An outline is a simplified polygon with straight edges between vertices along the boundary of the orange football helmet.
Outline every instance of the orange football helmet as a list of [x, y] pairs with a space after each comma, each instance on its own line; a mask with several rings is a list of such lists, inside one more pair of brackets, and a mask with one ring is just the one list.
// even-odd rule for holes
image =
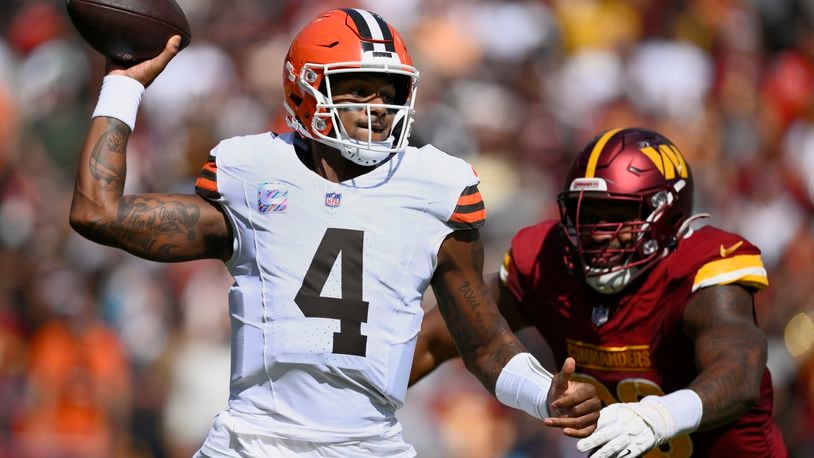
[[[302, 136], [326, 144], [339, 150], [346, 159], [361, 165], [374, 165], [406, 147], [414, 114], [414, 105], [419, 73], [412, 65], [412, 61], [401, 37], [393, 27], [376, 14], [365, 10], [348, 8], [328, 11], [320, 15], [305, 26], [291, 44], [283, 67], [284, 101], [287, 124]], [[392, 104], [347, 103], [337, 104], [332, 103], [331, 75], [369, 72], [391, 76], [397, 89], [397, 100]], [[366, 140], [353, 138], [348, 135], [338, 116], [338, 109], [366, 109], [369, 120], [371, 107], [378, 107], [394, 115], [387, 141], [373, 141], [371, 132]]]

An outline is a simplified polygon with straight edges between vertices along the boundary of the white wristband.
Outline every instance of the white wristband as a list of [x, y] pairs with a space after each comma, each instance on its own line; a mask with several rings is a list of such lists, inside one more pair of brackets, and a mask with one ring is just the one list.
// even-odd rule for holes
[[132, 133], [135, 126], [136, 117], [142, 96], [145, 92], [145, 88], [141, 83], [134, 79], [123, 75], [108, 75], [104, 77], [102, 87], [96, 107], [91, 118], [100, 117], [109, 117], [117, 119], [128, 125]]
[[650, 406], [660, 413], [662, 431], [658, 431], [663, 438], [667, 439], [694, 432], [700, 424], [703, 413], [703, 405], [699, 396], [692, 389], [684, 389], [662, 396], [647, 396], [639, 402]]
[[548, 394], [552, 381], [552, 374], [545, 370], [535, 358], [529, 353], [520, 353], [513, 356], [502, 370], [496, 382], [495, 393], [498, 400], [505, 405], [521, 410], [539, 419], [543, 419], [549, 416], [547, 405]]

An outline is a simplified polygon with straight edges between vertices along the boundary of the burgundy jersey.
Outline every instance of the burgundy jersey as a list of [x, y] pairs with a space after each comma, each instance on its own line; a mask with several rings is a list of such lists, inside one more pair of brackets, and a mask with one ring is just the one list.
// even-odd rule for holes
[[[765, 287], [768, 282], [758, 249], [741, 237], [709, 226], [703, 227], [681, 241], [674, 251], [618, 294], [606, 295], [596, 292], [580, 277], [570, 274], [564, 261], [563, 246], [566, 242], [555, 220], [521, 229], [515, 236], [501, 271], [501, 278], [518, 303], [519, 310], [539, 331], [551, 347], [559, 366], [570, 355], [577, 361], [577, 380], [593, 383], [603, 403], [634, 402], [648, 395], [659, 395], [686, 388], [698, 374], [694, 362], [693, 343], [682, 330], [682, 315], [692, 293], [701, 288], [715, 285], [740, 284], [755, 290]], [[649, 453], [648, 457], [686, 457], [690, 456], [721, 457], [785, 457], [787, 453], [780, 433], [772, 417], [773, 391], [768, 368], [763, 374], [760, 399], [757, 404], [734, 423], [724, 427], [676, 438]]]

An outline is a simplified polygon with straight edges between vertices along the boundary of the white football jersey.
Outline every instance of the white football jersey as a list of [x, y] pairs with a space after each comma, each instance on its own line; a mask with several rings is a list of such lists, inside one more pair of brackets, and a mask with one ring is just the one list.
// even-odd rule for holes
[[235, 280], [228, 297], [232, 323], [232, 354], [230, 410], [246, 430], [317, 442], [324, 442], [376, 436], [397, 424], [394, 414], [404, 401], [414, 349], [423, 314], [420, 302], [433, 274], [440, 244], [452, 230], [478, 227], [484, 223], [485, 211], [477, 185], [479, 181], [470, 165], [431, 146], [410, 148], [364, 175], [342, 183], [331, 183], [304, 165], [296, 154], [294, 133], [278, 136], [269, 133], [225, 140], [215, 148], [197, 183], [198, 193], [221, 204], [234, 230], [234, 255], [226, 264]]

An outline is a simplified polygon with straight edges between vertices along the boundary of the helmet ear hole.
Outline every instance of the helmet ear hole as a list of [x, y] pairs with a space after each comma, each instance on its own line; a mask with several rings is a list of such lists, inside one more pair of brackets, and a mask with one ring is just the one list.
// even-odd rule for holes
[[295, 94], [290, 94], [289, 97], [290, 100], [293, 104], [295, 108], [299, 108], [300, 105], [303, 101], [303, 99]]

